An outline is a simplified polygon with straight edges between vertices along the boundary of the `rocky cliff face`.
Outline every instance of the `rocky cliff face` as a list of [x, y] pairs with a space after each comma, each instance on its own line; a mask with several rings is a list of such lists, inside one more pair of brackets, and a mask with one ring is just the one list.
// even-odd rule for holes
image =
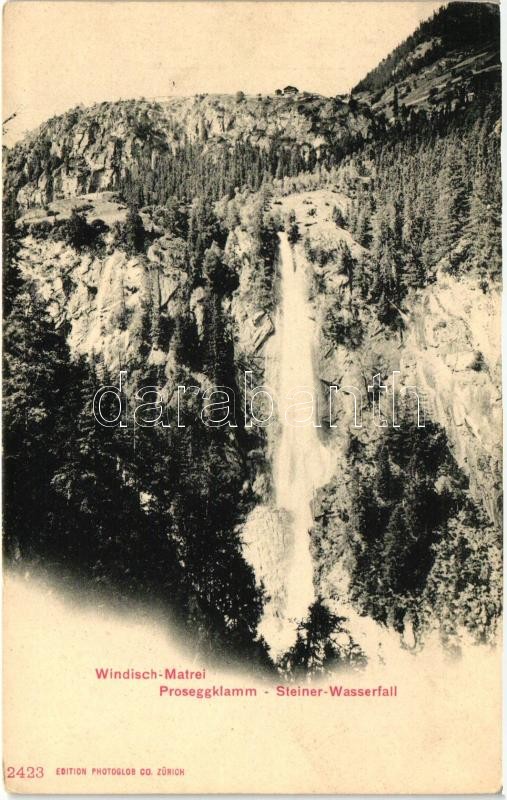
[[20, 261], [22, 274], [33, 281], [48, 304], [48, 309], [58, 325], [68, 323], [70, 327], [68, 342], [73, 352], [101, 362], [112, 375], [127, 365], [139, 365], [143, 353], [147, 355], [148, 364], [160, 362], [162, 354], [149, 346], [147, 324], [150, 314], [176, 316], [181, 313], [183, 288], [186, 281], [186, 274], [172, 265], [169, 258], [164, 258], [163, 241], [149, 250], [147, 256], [129, 256], [124, 252], [117, 250], [102, 256], [78, 252], [62, 242], [41, 241], [30, 236], [23, 240]]
[[[496, 525], [500, 525], [501, 479], [501, 368], [498, 344], [500, 335], [500, 290], [484, 293], [476, 280], [459, 280], [449, 275], [440, 274], [434, 285], [413, 295], [410, 302], [402, 342], [395, 336], [386, 337], [375, 321], [369, 320], [364, 344], [360, 348], [334, 347], [323, 337], [321, 351], [322, 355], [319, 373], [325, 384], [336, 383], [341, 386], [357, 387], [365, 396], [366, 384], [379, 370], [391, 397], [393, 388], [393, 371], [399, 373], [394, 380], [398, 391], [414, 398], [414, 418], [417, 412], [415, 393], [406, 387], [415, 387], [421, 399], [421, 421], [424, 413], [446, 429], [457, 463], [470, 478], [470, 489], [475, 499], [486, 508], [491, 519]], [[345, 415], [346, 424], [353, 424], [353, 403], [344, 401], [338, 413]], [[385, 416], [392, 425], [391, 400], [386, 400]], [[363, 418], [363, 425], [372, 425], [371, 410]], [[344, 281], [343, 303], [347, 304], [348, 288]]]
[[441, 275], [434, 286], [423, 292], [415, 301], [412, 309], [407, 338], [400, 352], [400, 370], [402, 375], [411, 376], [426, 398], [429, 415], [445, 428], [458, 464], [470, 478], [470, 490], [477, 502], [485, 507], [493, 523], [499, 527], [501, 523], [501, 440], [502, 412], [501, 405], [500, 320], [501, 297], [499, 289], [485, 293], [474, 280], [457, 280], [451, 276]]
[[273, 148], [286, 151], [289, 161], [291, 148], [303, 162], [316, 163], [358, 138], [366, 138], [371, 125], [371, 114], [367, 105], [355, 106], [353, 112], [343, 98], [332, 99], [306, 93], [297, 93], [291, 96], [235, 97], [218, 95], [202, 95], [190, 98], [173, 98], [162, 102], [136, 101], [104, 103], [87, 108], [79, 107], [44, 124], [9, 153], [7, 163], [7, 185], [12, 184], [21, 209], [41, 206], [53, 200], [118, 188], [129, 171], [135, 173], [141, 161], [153, 170], [161, 169], [162, 160], [193, 144], [210, 153], [244, 144], [268, 153]]

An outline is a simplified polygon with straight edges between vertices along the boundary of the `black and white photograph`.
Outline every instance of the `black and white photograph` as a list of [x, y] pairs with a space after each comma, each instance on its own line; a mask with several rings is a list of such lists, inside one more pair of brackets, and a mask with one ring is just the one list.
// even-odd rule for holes
[[[27, 793], [349, 793], [501, 792], [499, 668], [502, 618], [501, 135], [500, 7], [490, 2], [154, 2], [65, 2], [9, 2], [4, 9], [3, 216], [3, 531], [5, 692], [4, 769], [7, 791]], [[297, 746], [294, 731], [309, 727]]]

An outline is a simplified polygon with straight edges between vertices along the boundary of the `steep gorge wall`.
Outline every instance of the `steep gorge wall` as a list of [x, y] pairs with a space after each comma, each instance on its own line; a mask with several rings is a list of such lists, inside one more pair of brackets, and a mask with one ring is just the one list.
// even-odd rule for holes
[[[472, 493], [477, 502], [484, 505], [491, 519], [497, 526], [500, 522], [501, 468], [501, 364], [498, 343], [500, 339], [500, 293], [499, 288], [485, 294], [473, 279], [457, 279], [449, 275], [440, 275], [436, 283], [414, 295], [407, 304], [406, 327], [401, 341], [395, 334], [386, 336], [376, 321], [366, 316], [367, 332], [362, 346], [355, 349], [333, 345], [323, 337], [319, 373], [325, 384], [331, 383], [358, 388], [365, 396], [366, 380], [370, 382], [378, 370], [388, 378], [383, 381], [392, 396], [393, 371], [400, 372], [395, 379], [399, 391], [403, 393], [408, 387], [416, 387], [427, 415], [445, 428], [457, 462], [470, 479]], [[345, 415], [344, 425], [353, 424], [353, 401], [343, 400], [339, 413]], [[373, 426], [373, 420], [369, 410], [362, 420], [364, 425]], [[393, 417], [387, 399], [384, 410], [390, 425]], [[414, 397], [414, 416], [416, 412], [415, 393], [409, 391], [406, 396]], [[343, 296], [343, 304], [348, 304], [348, 289]]]
[[34, 282], [43, 298], [48, 302], [48, 310], [58, 326], [64, 323], [71, 325], [67, 341], [73, 353], [97, 359], [113, 374], [129, 365], [139, 365], [143, 353], [149, 360], [156, 357], [148, 342], [147, 318], [152, 313], [176, 316], [181, 310], [181, 293], [187, 279], [186, 275], [151, 249], [146, 256], [138, 255], [130, 256], [119, 249], [102, 256], [77, 251], [62, 242], [41, 241], [30, 236], [23, 240], [20, 255], [21, 273]]
[[[501, 411], [499, 333], [500, 315], [500, 294], [498, 288], [485, 294], [476, 281], [440, 275], [436, 283], [414, 295], [407, 304], [406, 325], [402, 341], [394, 334], [386, 335], [372, 318], [368, 321], [365, 339], [360, 348], [334, 347], [323, 338], [319, 371], [325, 387], [331, 382], [349, 390], [339, 391], [333, 423], [338, 427], [330, 431], [329, 444], [335, 454], [335, 474], [331, 482], [319, 491], [314, 510], [315, 524], [312, 534], [312, 548], [315, 564], [315, 580], [319, 592], [351, 619], [352, 629], [360, 642], [363, 623], [348, 606], [353, 588], [351, 582], [359, 542], [350, 516], [359, 489], [350, 466], [350, 432], [354, 431], [364, 445], [363, 460], [371, 475], [370, 486], [377, 480], [377, 466], [372, 460], [383, 435], [365, 401], [360, 432], [353, 428], [355, 421], [352, 387], [359, 389], [366, 401], [366, 383], [371, 384], [373, 375], [380, 372], [389, 392], [380, 405], [390, 427], [393, 421], [391, 408], [394, 370], [398, 396], [409, 398], [412, 425], [417, 424], [417, 403], [411, 387], [415, 387], [424, 407], [425, 420], [437, 423], [444, 429], [452, 455], [469, 482], [469, 495], [479, 508], [484, 510], [493, 528], [483, 537], [487, 555], [496, 564], [494, 549], [499, 547], [501, 524]], [[401, 627], [401, 641], [414, 642], [409, 616]], [[489, 625], [489, 611], [476, 611], [478, 618], [470, 617], [470, 624]], [[436, 492], [446, 491], [446, 477], [435, 483]], [[348, 304], [347, 289], [342, 301]]]
[[498, 288], [485, 294], [476, 282], [464, 279], [458, 280], [450, 276], [441, 276], [436, 284], [423, 292], [413, 306], [405, 343], [401, 351], [400, 370], [402, 375], [414, 375], [414, 382], [426, 397], [429, 415], [445, 428], [456, 460], [470, 480], [470, 491], [476, 502], [484, 506], [492, 522], [499, 528], [501, 523], [501, 445], [502, 413], [501, 400], [500, 319], [501, 297]]

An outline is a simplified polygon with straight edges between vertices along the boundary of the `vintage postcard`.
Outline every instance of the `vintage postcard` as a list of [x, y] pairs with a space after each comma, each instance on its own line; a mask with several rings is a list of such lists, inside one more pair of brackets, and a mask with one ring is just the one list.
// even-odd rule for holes
[[3, 405], [4, 779], [7, 791], [27, 794], [388, 793], [497, 793], [501, 791], [502, 453], [501, 340], [501, 85], [499, 5], [478, 2], [12, 2], [3, 9]]

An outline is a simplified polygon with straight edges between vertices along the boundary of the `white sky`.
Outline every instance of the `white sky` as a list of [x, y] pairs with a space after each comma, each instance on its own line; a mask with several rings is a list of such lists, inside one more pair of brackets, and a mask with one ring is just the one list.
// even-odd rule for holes
[[81, 102], [87, 106], [97, 101], [146, 96], [225, 92], [268, 93], [288, 84], [327, 95], [346, 92], [441, 4], [437, 2], [190, 2], [50, 2], [13, 0], [4, 7], [4, 119], [16, 110], [18, 117], [9, 124], [4, 143], [11, 144], [27, 130]]

